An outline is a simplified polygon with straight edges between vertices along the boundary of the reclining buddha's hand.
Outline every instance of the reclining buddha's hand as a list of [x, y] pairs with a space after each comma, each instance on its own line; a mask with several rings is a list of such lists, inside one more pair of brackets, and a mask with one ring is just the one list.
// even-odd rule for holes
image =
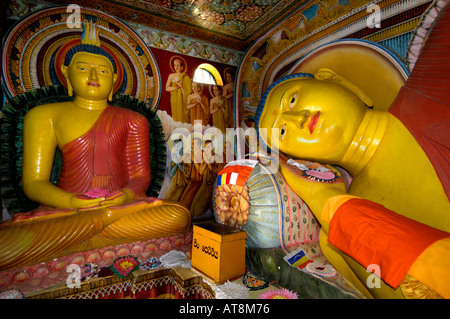
[[297, 195], [303, 199], [317, 218], [320, 218], [324, 205], [328, 198], [338, 195], [343, 195], [347, 194], [345, 183], [340, 172], [330, 166], [326, 166], [312, 161], [287, 159], [280, 153], [280, 164], [281, 172], [291, 188], [294, 190]]

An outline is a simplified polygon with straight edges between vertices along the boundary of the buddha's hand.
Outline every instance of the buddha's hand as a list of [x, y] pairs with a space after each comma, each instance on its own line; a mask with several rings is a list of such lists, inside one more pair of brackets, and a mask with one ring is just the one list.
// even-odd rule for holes
[[70, 207], [77, 209], [93, 207], [98, 206], [100, 206], [101, 202], [105, 200], [105, 198], [104, 197], [92, 198], [86, 196], [73, 194], [70, 198]]
[[281, 171], [288, 184], [298, 196], [302, 198], [316, 216], [320, 216], [321, 213], [327, 199], [333, 196], [347, 194], [345, 183], [340, 172], [330, 166], [326, 166], [315, 162], [300, 160], [284, 159], [280, 159], [280, 165]]
[[134, 200], [135, 200], [135, 198], [134, 193], [127, 189], [123, 189], [123, 190], [115, 192], [110, 194], [102, 201], [100, 202], [101, 206], [113, 206], [126, 204]]

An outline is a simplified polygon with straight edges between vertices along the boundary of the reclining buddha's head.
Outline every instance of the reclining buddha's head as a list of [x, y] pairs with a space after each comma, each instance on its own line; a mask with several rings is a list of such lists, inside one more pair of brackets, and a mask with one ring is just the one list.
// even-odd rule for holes
[[100, 42], [98, 38], [98, 32], [95, 31], [95, 26], [83, 25], [84, 29], [81, 41], [82, 43], [73, 47], [67, 53], [63, 65], [61, 65], [61, 70], [67, 82], [67, 86], [70, 97], [73, 93], [83, 98], [94, 101], [107, 99], [112, 100], [112, 96], [114, 88], [114, 84], [117, 78], [117, 73], [116, 64], [112, 56], [104, 49], [100, 47]]
[[369, 98], [354, 85], [327, 69], [320, 69], [314, 74], [294, 74], [275, 82], [264, 94], [258, 107], [256, 125], [262, 140], [272, 149], [278, 146], [274, 142], [273, 129], [278, 130], [279, 134], [278, 148], [283, 153], [293, 157], [328, 162], [338, 162], [345, 153], [352, 141], [368, 106], [372, 104]]

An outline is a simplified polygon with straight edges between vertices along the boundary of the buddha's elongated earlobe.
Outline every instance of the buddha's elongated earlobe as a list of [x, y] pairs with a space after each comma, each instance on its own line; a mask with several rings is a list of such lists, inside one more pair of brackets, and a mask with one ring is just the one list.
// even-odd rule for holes
[[113, 80], [112, 87], [110, 93], [108, 97], [108, 101], [112, 101], [114, 91], [114, 87], [117, 79], [117, 75], [115, 72], [113, 75]]
[[67, 86], [68, 94], [71, 98], [73, 95], [73, 89], [70, 81], [67, 81]]
[[68, 94], [71, 98], [73, 95], [73, 90], [70, 79], [68, 72], [68, 66], [64, 65], [61, 65], [61, 70], [66, 80], [67, 86]]

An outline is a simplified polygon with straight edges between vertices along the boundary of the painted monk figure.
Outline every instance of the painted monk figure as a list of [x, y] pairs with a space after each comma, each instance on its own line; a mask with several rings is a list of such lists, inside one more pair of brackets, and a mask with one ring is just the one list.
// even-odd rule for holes
[[179, 58], [175, 58], [173, 62], [173, 66], [174, 72], [169, 75], [166, 82], [165, 90], [170, 93], [171, 112], [172, 118], [176, 121], [186, 123], [190, 123], [190, 119], [189, 110], [186, 110], [187, 98], [191, 91], [191, 81], [190, 77], [186, 73], [186, 67], [183, 61]]
[[186, 109], [189, 110], [190, 116], [190, 122], [193, 126], [195, 123], [195, 121], [201, 121], [202, 125], [209, 125], [210, 115], [209, 102], [207, 97], [203, 93], [203, 85], [200, 83], [192, 82], [192, 94], [189, 95], [187, 99]]
[[[84, 43], [73, 48], [68, 53], [61, 69], [67, 81], [69, 95], [76, 95], [72, 102], [55, 103], [37, 106], [27, 113], [24, 122], [23, 184], [25, 195], [43, 205], [34, 211], [14, 215], [13, 221], [0, 224], [0, 270], [49, 259], [68, 253], [128, 242], [175, 235], [189, 230], [191, 217], [189, 211], [179, 203], [150, 198], [145, 194], [150, 182], [149, 124], [146, 118], [138, 113], [118, 107], [108, 105], [108, 99], [111, 100], [116, 79], [116, 66], [113, 58], [92, 39], [93, 44]], [[49, 182], [56, 146], [61, 150], [63, 161], [60, 179], [57, 186]]]
[[219, 129], [224, 135], [228, 126], [228, 121], [229, 115], [227, 107], [226, 100], [222, 95], [221, 90], [218, 85], [213, 85], [212, 90], [214, 97], [210, 101], [210, 113], [212, 116], [212, 121], [213, 125]]
[[[321, 222], [320, 242], [323, 253], [339, 272], [367, 297], [390, 298], [399, 298], [407, 290], [400, 289], [405, 280], [428, 287], [431, 296], [450, 298], [450, 281], [447, 273], [450, 268], [450, 204], [443, 186], [445, 178], [441, 181], [428, 157], [412, 135], [396, 117], [385, 111], [370, 110], [371, 99], [354, 85], [328, 69], [319, 69], [313, 74], [301, 74], [291, 75], [274, 83], [264, 96], [257, 112], [257, 124], [262, 138], [268, 145], [272, 145], [271, 129], [280, 131], [279, 150], [292, 160], [280, 160], [282, 173], [293, 190], [304, 199], [312, 211]], [[318, 179], [305, 178], [298, 166], [308, 163], [303, 160], [342, 166], [354, 177], [348, 189], [343, 183], [336, 183], [330, 178], [325, 184]], [[366, 269], [375, 265], [379, 267], [377, 275], [385, 281], [375, 287], [370, 286], [372, 273]], [[314, 176], [324, 176], [330, 172], [314, 171]]]

